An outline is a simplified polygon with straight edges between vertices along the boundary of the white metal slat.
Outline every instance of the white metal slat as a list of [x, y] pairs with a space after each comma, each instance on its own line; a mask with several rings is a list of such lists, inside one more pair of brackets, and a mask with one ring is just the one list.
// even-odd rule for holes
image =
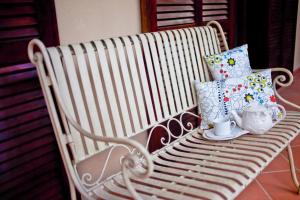
[[187, 103], [187, 99], [185, 93], [183, 82], [182, 72], [181, 71], [179, 61], [179, 56], [177, 52], [175, 40], [173, 33], [170, 31], [166, 31], [167, 34], [169, 38], [170, 42], [171, 49], [173, 60], [174, 58], [174, 63], [176, 74], [177, 80], [177, 84], [179, 89], [180, 97], [182, 104], [183, 108], [181, 109], [185, 109], [188, 107]]
[[182, 73], [183, 77], [184, 87], [185, 89], [185, 93], [187, 97], [187, 103], [188, 107], [193, 105], [193, 102], [191, 93], [191, 89], [188, 78], [187, 69], [185, 60], [184, 55], [182, 43], [182, 41], [180, 37], [179, 31], [177, 30], [173, 30], [172, 32], [174, 33], [177, 47], [178, 52], [179, 56], [179, 60]]
[[[274, 132], [275, 130], [278, 131], [289, 131], [283, 134], [287, 134], [291, 136], [291, 135], [295, 135], [295, 131], [299, 129], [300, 128], [296, 125], [297, 121], [296, 123], [285, 121], [286, 124], [287, 122], [289, 126], [292, 126], [288, 128], [282, 123], [275, 124], [277, 125], [275, 127], [271, 129], [272, 131], [274, 128]], [[280, 134], [282, 134], [281, 132]]]
[[228, 165], [237, 165], [242, 167], [246, 169], [250, 169], [255, 172], [257, 172], [259, 168], [256, 164], [253, 163], [248, 161], [238, 160], [230, 158], [217, 157], [212, 155], [196, 154], [192, 153], [188, 153], [180, 151], [178, 151], [174, 149], [168, 149], [167, 152], [171, 154], [175, 155], [178, 157], [193, 159], [198, 160], [205, 160], [209, 162], [214, 162], [217, 158], [218, 160], [218, 161]]
[[[105, 183], [103, 188], [99, 189], [97, 187], [97, 189], [93, 191], [97, 196], [97, 198], [94, 198], [98, 200], [98, 198], [105, 200], [128, 200], [128, 196], [131, 194], [128, 195], [128, 192], [124, 192], [126, 193], [122, 192], [126, 190], [127, 189], [124, 189], [111, 183], [111, 181], [107, 181], [109, 182]], [[127, 193], [127, 195], [125, 198], [124, 196], [126, 195]], [[121, 196], [122, 194], [123, 196]]]
[[[235, 182], [240, 184], [247, 181], [247, 178], [244, 176], [238, 173], [232, 172], [234, 171], [229, 171], [224, 169], [212, 168], [207, 167], [198, 165], [193, 165], [180, 163], [176, 162], [176, 169], [186, 170], [190, 170], [194, 172], [201, 173], [218, 176], [220, 177], [224, 177], [235, 181]], [[173, 168], [175, 163], [174, 162], [169, 160], [165, 160], [162, 158], [158, 156], [155, 156], [154, 160], [156, 161], [154, 162], [160, 166], [164, 166], [168, 167]]]
[[157, 43], [157, 46], [159, 54], [159, 58], [163, 75], [163, 81], [164, 81], [167, 94], [168, 101], [168, 105], [170, 109], [171, 115], [174, 115], [176, 112], [174, 101], [173, 92], [172, 94], [170, 79], [166, 61], [166, 59], [164, 51], [164, 46], [162, 42], [160, 34], [156, 32], [157, 33], [153, 33]]
[[208, 67], [205, 60], [204, 61], [204, 56], [208, 55], [206, 54], [207, 50], [207, 44], [204, 42], [203, 41], [202, 31], [199, 30], [203, 29], [199, 27], [199, 28], [194, 29], [196, 30], [197, 36], [199, 43], [200, 52], [202, 56], [201, 57], [203, 65], [203, 67], [205, 74], [206, 81], [210, 80], [209, 72]]
[[[293, 127], [294, 124], [288, 123], [290, 122], [285, 122], [285, 124], [276, 124], [276, 127], [275, 125], [274, 129], [281, 128], [286, 128], [290, 130], [295, 131], [299, 130], [298, 129], [298, 127]], [[291, 125], [287, 128], [286, 125]]]
[[196, 56], [194, 42], [195, 44], [195, 42], [192, 37], [190, 31], [188, 29], [184, 29], [185, 35], [186, 35], [188, 44], [188, 48], [190, 52], [190, 56], [192, 64], [192, 66], [191, 64], [193, 70], [194, 78], [193, 80], [200, 80], [198, 67], [197, 58], [194, 56]]
[[[234, 140], [236, 141], [232, 141], [232, 143], [220, 142], [218, 142], [218, 146], [219, 145], [230, 147], [234, 144], [235, 148], [262, 152], [268, 154], [269, 156], [273, 154], [274, 150], [272, 149], [277, 147], [272, 144], [266, 144], [256, 143], [239, 140]], [[194, 140], [193, 142], [200, 145], [207, 144], [207, 145], [211, 145], [212, 144], [208, 141], [202, 138], [202, 136], [197, 133], [192, 136], [198, 140], [199, 141]]]
[[270, 135], [278, 136], [282, 138], [282, 139], [289, 140], [291, 135], [289, 134], [291, 133], [287, 133], [283, 132], [284, 133], [280, 132], [279, 132], [276, 130], [271, 129], [270, 132], [269, 130]]
[[157, 52], [157, 48], [152, 34], [150, 33], [145, 33], [146, 37], [148, 38], [150, 50], [152, 55], [153, 63], [154, 67], [154, 71], [156, 75], [157, 83], [158, 88], [161, 102], [164, 117], [165, 119], [168, 115], [169, 117], [169, 111], [167, 102], [166, 93], [163, 81], [161, 68]]
[[[254, 151], [249, 151], [237, 148], [233, 149], [229, 147], [229, 148], [225, 146], [213, 146], [202, 144], [201, 145], [193, 143], [188, 140], [185, 140], [180, 143], [191, 148], [198, 148], [204, 150], [202, 149], [213, 151], [220, 151], [230, 153], [235, 153], [235, 152], [242, 155], [245, 155], [246, 158], [248, 156], [253, 157], [257, 157], [263, 160], [267, 160], [271, 157], [265, 153]], [[201, 148], [198, 147], [201, 146]]]
[[214, 39], [212, 39], [216, 42], [216, 46], [218, 47], [218, 53], [219, 53], [223, 52], [221, 50], [221, 43], [218, 36], [217, 30], [215, 28], [209, 27], [212, 29], [213, 33], [212, 36], [213, 34]]
[[[156, 165], [155, 168], [156, 171], [159, 171], [159, 173], [155, 172], [152, 176], [158, 178], [160, 177], [165, 179], [169, 181], [173, 181], [180, 184], [185, 184], [189, 186], [200, 188], [205, 190], [209, 190], [214, 194], [218, 193], [218, 191], [222, 191], [222, 194], [224, 194], [229, 197], [232, 193], [231, 189], [232, 190], [238, 188], [239, 184], [232, 180], [227, 178], [221, 177], [205, 174], [203, 174], [187, 170], [183, 170], [181, 169]], [[183, 176], [185, 178], [180, 178]]]
[[[205, 199], [222, 200], [224, 199], [212, 189], [208, 191], [208, 188], [213, 188], [214, 186], [219, 189], [222, 187], [219, 187], [212, 183], [204, 183], [200, 181], [194, 179], [190, 177], [186, 177], [180, 174], [173, 175], [172, 170], [174, 169], [170, 169], [170, 171], [164, 171], [164, 173], [156, 172], [154, 172], [150, 178], [143, 180], [143, 183], [150, 185], [154, 187], [158, 185], [162, 187], [163, 191], [161, 192], [170, 191], [179, 191], [183, 194], [185, 195], [176, 194], [180, 196], [178, 196], [173, 199], [186, 199], [187, 196], [192, 196], [196, 199], [200, 199], [204, 198]], [[156, 167], [159, 168], [164, 168], [162, 167]], [[171, 173], [172, 175], [168, 174]]]
[[[151, 96], [149, 90], [150, 87], [149, 87], [146, 74], [145, 69], [143, 58], [142, 50], [141, 48], [139, 38], [138, 40], [137, 36], [131, 36], [132, 41], [133, 40], [135, 50], [136, 58], [138, 63], [138, 67], [139, 75], [142, 84], [144, 99], [146, 103], [146, 107], [148, 116], [149, 116], [150, 124], [154, 124], [156, 122], [154, 114], [153, 105], [152, 106]], [[142, 127], [145, 128], [147, 127]]]
[[[69, 90], [68, 88], [67, 81], [65, 76], [65, 72], [60, 59], [60, 55], [57, 49], [58, 48], [48, 48], [49, 55], [51, 59], [56, 76], [59, 89], [62, 95], [61, 96], [64, 103], [71, 116], [76, 120], [75, 113], [72, 103]], [[85, 157], [85, 152], [83, 143], [81, 135], [73, 126], [70, 126], [70, 132], [74, 140], [75, 145], [76, 149], [76, 155], [79, 161]]]
[[298, 121], [297, 119], [290, 118], [286, 118], [285, 117], [284, 122], [283, 124], [281, 120], [279, 123], [276, 124], [283, 125], [285, 123], [286, 123], [295, 127], [296, 128], [300, 128], [300, 124], [299, 126]]
[[209, 39], [207, 37], [205, 27], [201, 27], [200, 29], [199, 27], [203, 41], [204, 47], [204, 51], [206, 56], [211, 55], [213, 54], [210, 43]]
[[195, 31], [195, 28], [191, 28], [188, 30], [190, 30], [193, 40], [195, 47], [195, 55], [197, 59], [198, 69], [198, 74], [199, 72], [198, 76], [200, 77], [200, 81], [205, 81], [204, 70], [203, 65], [202, 61], [203, 62], [202, 56], [199, 50], [200, 49], [199, 46]]
[[221, 44], [224, 46], [224, 42], [221, 43], [220, 39], [219, 38], [217, 32], [217, 31], [218, 30], [214, 29], [215, 36], [215, 40], [217, 41], [218, 50], [220, 54], [222, 51]]
[[[134, 92], [136, 96], [136, 99], [138, 107], [138, 113], [140, 117], [142, 127], [146, 127], [148, 123], [147, 120], [147, 116], [145, 108], [145, 104], [143, 100], [143, 97], [141, 85], [140, 85], [138, 79], [136, 82], [135, 80], [133, 86], [134, 88]], [[127, 52], [127, 58], [129, 62], [129, 69], [131, 73], [133, 80], [138, 77], [138, 73], [136, 61], [135, 57], [133, 52], [132, 45], [128, 37], [124, 37], [122, 38], [125, 44], [126, 54]]]
[[[93, 93], [92, 88], [91, 82], [88, 69], [83, 50], [80, 44], [74, 44], [72, 46], [74, 50], [76, 57], [78, 66], [78, 70], [81, 81], [82, 86], [83, 88], [82, 93], [83, 97], [86, 102], [87, 109], [86, 109], [88, 117], [89, 124], [92, 134], [98, 133], [98, 134], [103, 132], [101, 128], [100, 121], [97, 111], [95, 97]], [[105, 148], [105, 144], [100, 142], [98, 142], [96, 147], [97, 149], [100, 144], [100, 149], [104, 149]], [[90, 148], [92, 147], [87, 147]]]
[[[79, 81], [77, 75], [75, 63], [74, 63], [72, 54], [69, 47], [65, 46], [61, 47], [60, 48], [64, 58], [65, 63], [69, 81], [70, 81], [70, 85], [77, 112], [81, 126], [85, 129], [89, 131], [91, 131], [90, 125], [89, 124], [85, 106], [84, 107], [84, 102], [82, 94], [83, 94], [80, 88]], [[94, 144], [94, 141], [88, 138], [85, 138], [84, 140], [86, 144], [87, 151], [88, 154], [92, 154], [96, 152], [95, 148], [93, 148]]]
[[87, 52], [87, 54], [89, 61], [91, 74], [93, 82], [95, 86], [95, 95], [97, 99], [97, 103], [98, 105], [100, 118], [102, 119], [104, 127], [102, 129], [104, 130], [102, 135], [105, 136], [113, 137], [114, 136], [111, 121], [109, 116], [108, 107], [105, 97], [104, 91], [101, 78], [99, 72], [99, 67], [96, 59], [96, 55], [93, 46], [89, 43], [85, 43], [84, 46]]
[[[198, 199], [200, 198], [183, 195], [173, 191], [180, 191], [184, 188], [185, 189], [189, 188], [187, 187], [177, 185], [173, 185], [173, 186], [172, 190], [167, 190], [162, 188], [167, 188], [169, 189], [171, 184], [168, 182], [156, 181], [154, 185], [154, 181], [150, 179], [146, 179], [146, 184], [134, 183], [133, 182], [133, 187], [140, 191], [147, 193], [150, 193], [159, 197], [162, 197], [168, 199], [173, 199], [192, 200]], [[118, 183], [124, 187], [125, 185], [122, 178], [119, 176], [118, 176], [114, 178]], [[203, 192], [205, 191], [200, 191]]]
[[181, 111], [182, 109], [180, 98], [178, 85], [175, 73], [175, 67], [173, 61], [173, 57], [171, 53], [169, 40], [165, 32], [160, 32], [162, 39], [165, 50], [168, 70], [171, 81], [171, 88], [173, 92], [174, 100], [176, 107], [177, 112]]
[[[123, 79], [125, 84], [125, 93], [128, 99], [130, 113], [131, 113], [134, 128], [134, 132], [138, 132], [141, 129], [139, 121], [138, 112], [136, 107], [136, 103], [134, 97], [134, 93], [132, 89], [132, 85], [130, 79], [127, 63], [125, 58], [125, 54], [123, 45], [120, 39], [119, 38], [115, 38], [113, 39], [116, 45], [119, 59], [120, 60], [120, 64], [121, 74], [123, 75]], [[129, 134], [128, 136], [132, 135], [128, 133]]]
[[144, 53], [144, 55], [146, 62], [146, 66], [147, 72], [149, 79], [150, 84], [152, 93], [154, 108], [155, 106], [155, 112], [157, 116], [157, 121], [161, 121], [163, 117], [162, 114], [161, 106], [160, 105], [159, 94], [158, 94], [156, 82], [155, 77], [153, 70], [153, 65], [151, 59], [151, 54], [150, 54], [148, 42], [144, 34], [139, 35], [139, 36], [141, 40]]
[[106, 88], [108, 101], [110, 107], [109, 108], [109, 112], [110, 112], [112, 116], [112, 120], [114, 121], [113, 125], [116, 131], [115, 136], [120, 137], [125, 137], [124, 133], [125, 134], [122, 127], [121, 122], [120, 116], [118, 108], [114, 91], [110, 74], [108, 63], [105, 52], [105, 49], [101, 41], [95, 41], [95, 45], [97, 49], [100, 63], [104, 81], [104, 87]]
[[[105, 187], [111, 191], [116, 194], [121, 194], [126, 197], [123, 198], [127, 200], [131, 197], [131, 195], [127, 188], [123, 188], [123, 187], [119, 185], [112, 179], [112, 180], [105, 183]], [[145, 194], [139, 193], [140, 197], [144, 200], [156, 200], [158, 199], [151, 195], [153, 194]], [[121, 199], [120, 195], [117, 200], [119, 200]], [[109, 197], [105, 199], [107, 199], [112, 200]], [[103, 192], [102, 191], [102, 190], [98, 192], [99, 193]]]
[[182, 145], [179, 145], [175, 144], [176, 149], [191, 153], [191, 154], [200, 155], [204, 155], [209, 154], [212, 156], [223, 158], [223, 157], [231, 159], [233, 159], [250, 162], [260, 166], [263, 166], [264, 162], [263, 158], [259, 157], [260, 158], [251, 155], [241, 154], [238, 151], [237, 153], [227, 152], [215, 150], [210, 150], [195, 148], [189, 148]]
[[[126, 102], [126, 97], [125, 97], [123, 85], [119, 68], [119, 66], [115, 50], [115, 47], [110, 39], [109, 39], [104, 40], [104, 41], [107, 47], [110, 64], [110, 65], [112, 72], [111, 76], [113, 76], [113, 81], [115, 84], [116, 90], [113, 94], [118, 98], [116, 98], [119, 103], [120, 107], [120, 116], [123, 123], [124, 124], [125, 132], [124, 134], [126, 135], [133, 132], [132, 130], [131, 123], [129, 115], [129, 113]], [[122, 122], [120, 121], [119, 121], [120, 124]], [[119, 123], [118, 122], [114, 122], [117, 123]]]
[[219, 47], [220, 43], [218, 41], [217, 33], [215, 29], [209, 26], [210, 27], [207, 27], [209, 31], [213, 47], [214, 47], [214, 54], [217, 54], [221, 52], [220, 49], [220, 45]]
[[184, 52], [185, 62], [186, 60], [187, 71], [189, 82], [190, 88], [191, 86], [192, 96], [193, 102], [197, 102], [195, 89], [194, 84], [194, 78], [191, 60], [190, 53], [188, 48], [189, 48], [187, 44], [188, 44], [187, 37], [184, 31], [182, 30], [178, 30], [180, 34], [181, 35]]
[[215, 50], [214, 50], [210, 35], [210, 33], [208, 29], [208, 27], [203, 27], [201, 30], [203, 31], [203, 35], [204, 39], [208, 44], [209, 51], [210, 53], [208, 54], [212, 55], [215, 54]]
[[235, 165], [226, 164], [222, 163], [222, 165], [219, 163], [212, 161], [197, 159], [185, 157], [180, 157], [164, 152], [160, 152], [159, 155], [160, 156], [164, 159], [166, 159], [172, 162], [181, 162], [194, 165], [198, 165], [209, 168], [216, 168], [220, 170], [229, 171], [231, 171], [235, 173], [239, 173], [248, 178], [253, 176], [255, 174], [249, 169], [241, 166]]

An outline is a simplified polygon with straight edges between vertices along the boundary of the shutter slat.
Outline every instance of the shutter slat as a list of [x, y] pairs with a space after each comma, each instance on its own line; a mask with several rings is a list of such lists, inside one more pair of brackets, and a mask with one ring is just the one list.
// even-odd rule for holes
[[2, 5], [0, 8], [0, 16], [11, 17], [23, 15], [30, 15], [35, 14], [35, 11], [32, 5], [20, 5], [16, 6], [6, 5]]
[[215, 10], [224, 9], [228, 9], [228, 6], [227, 5], [219, 4], [214, 4], [210, 5], [204, 4], [203, 6], [203, 10]]
[[190, 24], [194, 24], [195, 20], [194, 22], [194, 19], [188, 18], [186, 19], [175, 19], [164, 21], [158, 21], [158, 26], [170, 26], [175, 25]]
[[203, 4], [211, 4], [224, 3], [228, 3], [228, 0], [203, 0]]
[[38, 37], [39, 33], [37, 29], [35, 27], [32, 27], [28, 28], [24, 28], [8, 30], [0, 30], [0, 40], [6, 39], [4, 40], [16, 39], [26, 37], [30, 37], [30, 38], [35, 36]]
[[170, 4], [192, 4], [195, 2], [192, 0], [157, 0], [157, 4], [163, 4], [167, 5]]
[[33, 0], [2, 0], [0, 4], [0, 5], [3, 4], [11, 4], [9, 5], [14, 4], [18, 4], [29, 3], [33, 3]]
[[214, 15], [227, 15], [228, 13], [228, 11], [226, 10], [213, 10], [209, 11], [203, 11], [203, 16]]
[[183, 6], [181, 5], [179, 6], [161, 6], [157, 7], [157, 12], [177, 12], [190, 11], [194, 11], [194, 7], [191, 5], [187, 5]]
[[35, 25], [37, 24], [37, 20], [35, 18], [31, 17], [15, 17], [17, 18], [1, 19], [0, 20], [0, 27], [1, 29], [8, 28], [28, 26]]
[[157, 16], [159, 20], [162, 19], [167, 19], [182, 18], [189, 18], [194, 17], [194, 13], [192, 12], [185, 12], [181, 13], [166, 13], [158, 14]]
[[208, 22], [208, 21], [217, 20], [224, 20], [229, 18], [226, 16], [210, 16], [208, 17], [203, 17], [203, 21]]

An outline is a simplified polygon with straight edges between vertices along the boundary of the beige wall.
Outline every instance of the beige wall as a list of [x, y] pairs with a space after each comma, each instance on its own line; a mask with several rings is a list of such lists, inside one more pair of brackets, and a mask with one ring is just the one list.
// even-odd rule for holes
[[[109, 38], [110, 37], [140, 33], [141, 29], [140, 14], [140, 0], [55, 0], [59, 33], [60, 40], [61, 44], [89, 41], [95, 39]], [[296, 40], [294, 62], [294, 69], [300, 69], [300, 2], [299, 0]]]
[[298, 10], [297, 23], [296, 38], [295, 47], [294, 64], [294, 70], [300, 69], [300, 2], [299, 0], [298, 6]]
[[140, 17], [140, 7], [139, 0], [55, 0], [59, 34], [61, 44], [80, 42], [123, 35], [135, 34], [140, 32], [141, 28]]

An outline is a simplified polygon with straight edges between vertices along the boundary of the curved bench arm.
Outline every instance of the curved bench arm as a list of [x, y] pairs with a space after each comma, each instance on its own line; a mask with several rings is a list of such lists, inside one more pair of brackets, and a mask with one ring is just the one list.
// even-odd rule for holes
[[[276, 96], [279, 100], [292, 107], [300, 110], [300, 106], [287, 100], [279, 94], [276, 88], [277, 84], [278, 85], [282, 87], [287, 87], [291, 85], [293, 81], [293, 75], [290, 70], [289, 70], [285, 68], [281, 68], [277, 67], [279, 68], [271, 68], [271, 72], [282, 72], [286, 74], [284, 74], [278, 75], [274, 78], [273, 83], [274, 92]], [[265, 69], [255, 69], [252, 71], [256, 72], [264, 70]]]
[[[141, 153], [146, 162], [147, 167], [145, 171], [141, 172], [142, 171], [136, 169], [138, 166], [140, 158], [137, 154], [130, 154], [122, 159], [122, 167], [123, 177], [129, 191], [134, 199], [141, 199], [132, 185], [130, 180], [130, 176], [132, 175], [138, 178], [142, 178], [143, 179], [149, 177], [152, 172], [154, 167], [152, 159], [149, 153], [143, 145], [136, 141], [127, 138], [107, 137], [101, 136], [97, 136], [86, 130], [81, 127], [73, 118], [70, 114], [65, 105], [62, 99], [52, 66], [50, 59], [45, 46], [41, 41], [37, 39], [32, 39], [28, 45], [28, 53], [30, 61], [37, 67], [37, 70], [41, 70], [38, 67], [43, 66], [43, 62], [45, 63], [50, 79], [57, 102], [58, 105], [61, 110], [66, 118], [75, 129], [80, 132], [80, 134], [86, 137], [96, 141], [107, 142], [124, 145], [131, 147]], [[76, 181], [73, 175], [73, 181], [79, 190], [84, 195], [88, 198], [90, 198], [89, 194], [82, 188], [82, 184]], [[40, 51], [41, 52], [35, 52], [35, 47]]]

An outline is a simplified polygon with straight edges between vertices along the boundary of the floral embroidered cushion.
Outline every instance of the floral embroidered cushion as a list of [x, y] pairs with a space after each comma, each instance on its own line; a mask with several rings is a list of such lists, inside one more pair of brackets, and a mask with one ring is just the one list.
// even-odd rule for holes
[[[240, 114], [246, 106], [248, 106], [251, 101], [255, 101], [262, 105], [266, 106], [276, 104], [276, 100], [273, 89], [271, 75], [271, 70], [265, 70], [238, 78], [231, 78], [224, 80], [207, 82], [203, 82], [195, 81], [195, 85], [197, 92], [199, 109], [202, 117], [201, 128], [208, 128], [213, 121], [218, 118], [228, 118], [232, 119], [231, 112], [232, 110], [236, 110]], [[281, 113], [278, 108], [272, 108], [273, 119], [281, 118]]]
[[222, 53], [204, 57], [207, 63], [214, 80], [223, 80], [227, 78], [235, 78], [240, 77], [244, 75], [249, 75], [252, 71], [250, 65], [248, 54], [248, 46], [246, 43], [245, 45], [238, 47], [235, 48]]

